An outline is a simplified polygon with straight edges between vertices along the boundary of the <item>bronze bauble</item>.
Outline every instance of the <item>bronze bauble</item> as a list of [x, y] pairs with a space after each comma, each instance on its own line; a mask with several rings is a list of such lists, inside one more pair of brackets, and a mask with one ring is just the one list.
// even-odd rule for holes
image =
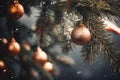
[[19, 1], [14, 1], [14, 3], [10, 4], [8, 7], [8, 13], [9, 17], [13, 19], [13, 20], [17, 20], [22, 17], [24, 13], [24, 9], [22, 5], [17, 2]]
[[91, 37], [90, 30], [89, 32], [88, 27], [87, 29], [83, 23], [80, 23], [80, 25], [76, 27], [72, 30], [71, 37], [72, 42], [78, 45], [82, 45], [90, 41]]

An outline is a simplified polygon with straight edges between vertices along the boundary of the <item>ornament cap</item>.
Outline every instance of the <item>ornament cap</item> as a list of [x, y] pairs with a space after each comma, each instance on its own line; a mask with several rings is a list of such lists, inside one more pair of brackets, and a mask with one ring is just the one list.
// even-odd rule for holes
[[16, 41], [14, 37], [12, 37], [11, 40], [11, 42], [15, 42]]
[[37, 47], [37, 51], [41, 51], [43, 50], [39, 47]]
[[79, 27], [81, 27], [81, 28], [86, 26], [81, 22], [79, 23]]

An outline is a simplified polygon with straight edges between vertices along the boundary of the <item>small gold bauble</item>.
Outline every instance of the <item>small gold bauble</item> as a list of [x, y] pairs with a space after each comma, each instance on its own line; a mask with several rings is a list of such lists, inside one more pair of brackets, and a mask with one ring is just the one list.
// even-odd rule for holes
[[1, 59], [0, 61], [0, 69], [5, 67], [5, 65], [3, 61]]
[[47, 61], [48, 57], [46, 53], [40, 49], [38, 47], [38, 49], [33, 55], [33, 60], [37, 62], [43, 63]]
[[11, 18], [14, 20], [17, 20], [22, 17], [24, 13], [24, 9], [22, 5], [17, 2], [19, 1], [14, 1], [14, 3], [10, 4], [8, 7], [8, 14], [10, 17]]
[[80, 25], [76, 27], [72, 30], [71, 37], [72, 42], [73, 42], [78, 45], [82, 45], [90, 41], [91, 37], [90, 30], [89, 32], [88, 28], [85, 27], [83, 23], [80, 23]]
[[11, 41], [8, 45], [8, 51], [10, 55], [15, 55], [19, 54], [21, 49], [19, 43], [15, 41], [16, 40], [12, 37]]
[[51, 72], [53, 69], [53, 64], [50, 62], [45, 62], [47, 63], [43, 64], [43, 69], [49, 72]]

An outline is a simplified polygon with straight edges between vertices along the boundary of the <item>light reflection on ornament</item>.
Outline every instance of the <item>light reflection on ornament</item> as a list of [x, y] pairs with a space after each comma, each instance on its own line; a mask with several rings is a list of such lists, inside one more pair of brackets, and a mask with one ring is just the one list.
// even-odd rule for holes
[[6, 38], [2, 38], [3, 43], [6, 44], [8, 43], [8, 40]]
[[6, 72], [8, 70], [4, 69], [3, 72]]

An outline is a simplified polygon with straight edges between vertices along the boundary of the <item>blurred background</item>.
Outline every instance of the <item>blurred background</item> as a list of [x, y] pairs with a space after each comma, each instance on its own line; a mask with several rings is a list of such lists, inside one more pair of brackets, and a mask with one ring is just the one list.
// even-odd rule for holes
[[[88, 63], [84, 63], [81, 54], [82, 56], [81, 50], [82, 46], [75, 46], [77, 47], [72, 50], [74, 51], [70, 51], [68, 54], [68, 56], [72, 57], [75, 61], [75, 65], [71, 67], [67, 67], [59, 64], [57, 64], [59, 67], [60, 71], [60, 75], [56, 77], [55, 75], [55, 80], [120, 80], [120, 74], [112, 71], [111, 68], [108, 63], [104, 61], [104, 58], [102, 54], [101, 54], [96, 57], [96, 61], [95, 62], [90, 64]], [[21, 21], [25, 24], [29, 26], [33, 26], [31, 25], [35, 24], [35, 22], [37, 18], [38, 17], [34, 17], [39, 14], [35, 13], [39, 11], [37, 9], [32, 7], [31, 10], [32, 8], [33, 13], [29, 17], [25, 15], [19, 20]], [[62, 52], [60, 44], [57, 44], [51, 48], [50, 49], [51, 52], [54, 53], [61, 54]], [[120, 43], [119, 45], [120, 40], [120, 36], [113, 33], [111, 34], [114, 36], [114, 40], [116, 44], [118, 47], [119, 49], [120, 47]], [[120, 22], [119, 20], [118, 22]]]
[[[97, 25], [101, 26], [99, 27], [94, 24], [94, 20], [91, 19], [95, 18], [99, 15], [99, 16], [104, 14], [98, 14], [97, 10], [102, 9], [106, 14], [107, 12], [114, 15], [118, 15], [110, 10], [110, 9], [116, 10], [106, 4], [108, 3], [112, 5], [110, 1], [108, 0], [86, 0], [86, 2], [79, 0], [84, 3], [83, 4], [88, 2], [89, 3], [84, 5], [80, 4], [76, 4], [78, 0], [73, 1], [72, 7], [70, 7], [70, 3], [68, 2], [71, 0], [60, 0], [61, 4], [55, 0], [35, 0], [37, 1], [31, 0], [19, 0], [19, 2], [21, 3], [25, 10], [23, 14], [19, 13], [14, 15], [7, 12], [7, 8], [13, 1], [16, 3], [18, 0], [2, 0], [0, 2], [0, 80], [120, 80], [120, 73], [117, 71], [112, 70], [112, 67], [117, 68], [120, 70], [119, 61], [120, 61], [119, 56], [117, 53], [120, 53], [119, 51], [114, 51], [111, 46], [108, 42], [113, 42], [109, 39], [108, 35], [106, 38], [104, 35], [101, 31], [102, 26], [100, 25], [95, 22]], [[70, 26], [74, 26], [83, 21], [83, 22], [87, 23], [86, 19], [91, 21], [91, 26], [92, 24], [93, 30], [90, 25], [88, 28], [90, 29], [91, 33], [93, 36], [91, 42], [84, 46], [85, 45], [76, 45], [72, 41], [71, 43], [69, 31], [70, 31], [74, 28]], [[118, 64], [111, 61], [112, 66], [110, 66], [109, 61], [110, 63], [109, 57], [106, 50], [106, 52], [107, 56], [102, 53], [104, 53], [103, 48], [98, 49], [99, 47], [94, 48], [96, 47], [91, 48], [90, 45], [91, 46], [95, 43], [94, 40], [97, 42], [96, 34], [93, 32], [97, 33], [97, 30], [100, 35], [100, 36], [98, 40], [104, 37], [103, 42], [104, 44], [104, 40], [108, 40], [109, 41], [105, 41], [105, 46], [107, 46], [110, 51], [113, 52], [118, 52], [114, 54], [111, 53], [112, 56], [115, 57], [115, 61], [117, 59]], [[90, 54], [91, 55], [95, 56], [95, 62], [91, 63], [84, 62], [82, 50], [84, 48], [86, 52], [88, 50], [92, 49]], [[21, 54], [14, 52], [14, 48], [13, 47], [13, 52], [11, 53], [8, 47], [11, 42], [12, 38], [14, 43], [15, 42], [19, 42], [18, 43], [21, 47]], [[120, 49], [120, 35], [110, 32], [110, 36], [111, 34], [114, 43], [117, 47], [118, 50]], [[45, 61], [41, 62], [38, 61], [38, 58], [33, 58], [35, 54], [40, 52], [38, 51], [42, 51], [45, 52], [45, 56], [41, 56], [43, 57], [47, 56], [47, 60], [46, 58]], [[81, 15], [75, 14], [76, 11], [68, 15], [66, 11], [64, 14], [64, 9], [65, 8], [60, 5], [66, 6], [65, 2], [66, 4], [67, 2], [67, 10], [68, 12], [75, 7]], [[49, 68], [46, 69], [52, 69], [53, 71], [51, 72], [46, 70], [43, 66], [48, 61], [52, 63], [52, 68], [47, 67]], [[115, 18], [115, 19], [118, 24], [117, 26], [120, 27], [120, 22], [119, 15], [117, 19], [117, 21], [115, 16], [110, 15], [110, 18]], [[114, 5], [116, 9], [117, 1], [120, 2], [119, 0], [114, 0], [116, 1]], [[71, 49], [71, 44], [75, 45], [72, 50]], [[56, 70], [54, 70], [53, 69], [53, 64], [56, 68]], [[70, 20], [72, 16], [74, 16], [72, 21]], [[98, 42], [98, 46], [103, 46]], [[60, 48], [62, 44], [64, 44], [63, 48]], [[95, 3], [95, 5], [90, 5], [92, 4], [91, 2]], [[97, 15], [94, 15], [93, 13], [94, 11]], [[106, 6], [101, 5], [101, 3], [106, 5]], [[69, 53], [65, 54], [64, 51]], [[60, 35], [59, 34], [59, 30], [60, 32], [61, 30]], [[93, 14], [92, 18], [91, 14]], [[60, 42], [64, 43], [60, 44]], [[97, 51], [97, 49], [99, 50], [101, 51]], [[20, 16], [20, 19], [16, 19], [19, 18]], [[119, 8], [118, 5], [117, 8]], [[93, 10], [93, 12], [90, 11]], [[90, 7], [85, 7], [88, 6]], [[98, 16], [97, 19], [99, 18]], [[63, 21], [65, 20], [66, 22]], [[92, 53], [93, 50], [93, 54]]]

